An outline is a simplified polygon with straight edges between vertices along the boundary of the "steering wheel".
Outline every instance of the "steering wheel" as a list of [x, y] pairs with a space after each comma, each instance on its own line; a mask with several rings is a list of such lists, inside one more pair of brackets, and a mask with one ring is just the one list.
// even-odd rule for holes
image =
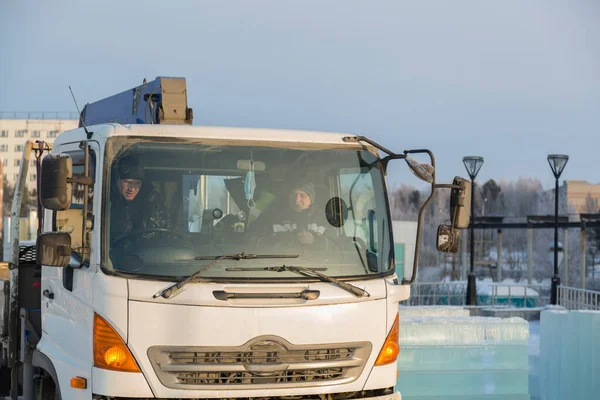
[[149, 239], [157, 237], [153, 233], [166, 233], [170, 235], [170, 238], [180, 238], [184, 242], [191, 245], [185, 236], [181, 233], [171, 229], [163, 228], [147, 228], [143, 229], [140, 229], [129, 232], [124, 233], [111, 242], [113, 246], [118, 243], [128, 238], [134, 239], [138, 238], [143, 239]]
[[258, 249], [269, 247], [273, 247], [278, 248], [293, 244], [291, 236], [287, 233], [285, 234], [273, 234], [261, 236], [257, 238], [255, 243]]
[[321, 236], [311, 232], [316, 240], [323, 239], [326, 243], [326, 249], [319, 248], [315, 243], [311, 244], [302, 244], [299, 240], [296, 232], [282, 232], [279, 233], [263, 236], [258, 239], [257, 244], [258, 248], [262, 248], [272, 246], [276, 248], [287, 247], [296, 251], [302, 249], [309, 250], [334, 251], [342, 249], [342, 245], [332, 238], [328, 236]]

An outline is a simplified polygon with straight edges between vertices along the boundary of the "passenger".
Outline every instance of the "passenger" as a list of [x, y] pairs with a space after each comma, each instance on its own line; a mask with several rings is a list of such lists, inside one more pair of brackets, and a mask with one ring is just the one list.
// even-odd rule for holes
[[297, 243], [303, 245], [313, 245], [317, 248], [323, 249], [328, 247], [329, 241], [325, 235], [327, 231], [327, 225], [324, 215], [324, 210], [318, 210], [316, 203], [316, 193], [315, 186], [310, 182], [299, 182], [291, 187], [286, 196], [286, 204], [282, 207], [277, 208], [271, 212], [263, 213], [258, 219], [255, 224], [255, 230], [265, 235], [273, 235], [285, 238], [288, 244]]

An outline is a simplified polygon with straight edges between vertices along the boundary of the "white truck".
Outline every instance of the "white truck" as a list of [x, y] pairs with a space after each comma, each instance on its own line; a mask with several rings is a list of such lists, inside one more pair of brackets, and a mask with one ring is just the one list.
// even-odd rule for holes
[[[27, 141], [12, 211], [19, 209], [32, 152], [38, 160], [40, 219], [36, 247], [24, 247], [13, 241], [9, 278], [0, 281], [0, 330], [4, 373], [9, 373], [10, 397], [30, 399], [218, 399], [401, 399], [401, 388], [396, 388], [399, 320], [398, 303], [410, 296], [410, 285], [416, 278], [423, 211], [438, 188], [451, 189], [451, 223], [438, 228], [437, 250], [457, 253], [460, 231], [469, 225], [470, 182], [457, 177], [452, 184], [436, 184], [434, 155], [428, 150], [411, 150], [396, 154], [364, 136], [302, 131], [192, 126], [193, 112], [188, 108], [185, 78], [160, 78], [84, 107], [79, 128], [61, 133], [51, 146], [42, 142]], [[404, 159], [413, 173], [430, 184], [432, 190], [419, 215], [414, 263], [401, 277], [396, 275], [391, 221], [385, 179], [387, 165], [393, 159]], [[116, 207], [125, 195], [118, 188], [152, 189], [150, 196], [161, 201], [169, 225], [133, 224], [123, 233], [113, 228], [123, 225], [123, 209]], [[306, 225], [293, 221], [293, 201], [299, 183], [308, 184], [310, 219]], [[118, 169], [125, 158], [136, 160], [144, 176], [128, 180]], [[135, 222], [151, 197], [142, 197], [127, 208]], [[429, 156], [430, 164], [417, 163], [412, 154]]]

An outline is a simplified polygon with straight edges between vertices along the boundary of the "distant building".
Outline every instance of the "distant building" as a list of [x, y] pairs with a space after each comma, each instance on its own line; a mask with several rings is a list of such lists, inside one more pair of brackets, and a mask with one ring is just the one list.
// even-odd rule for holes
[[[40, 113], [34, 114], [0, 113], [0, 162], [2, 166], [2, 172], [4, 181], [14, 186], [17, 180], [24, 147], [27, 140], [41, 140], [52, 143], [57, 135], [63, 131], [77, 128], [78, 124], [78, 115], [75, 113]], [[36, 188], [36, 168], [35, 160], [32, 160], [27, 179], [27, 186], [29, 190]]]
[[[2, 218], [3, 212], [10, 212], [10, 205], [13, 199], [7, 199], [8, 210], [2, 210], [4, 197], [2, 180], [14, 187], [17, 180], [24, 148], [27, 140], [42, 140], [46, 142], [53, 143], [55, 137], [63, 131], [78, 128], [78, 113], [12, 113], [0, 112], [0, 234], [3, 238], [3, 261], [10, 261], [10, 217]], [[19, 236], [21, 241], [35, 239], [35, 228], [37, 227], [35, 219], [36, 213], [34, 211], [29, 213], [29, 217], [21, 219]], [[37, 180], [36, 161], [32, 159], [26, 180], [26, 185], [29, 190], [35, 189]]]
[[575, 209], [575, 213], [598, 213], [600, 208], [600, 184], [592, 184], [582, 180], [566, 180], [560, 192], [566, 191], [568, 204]]

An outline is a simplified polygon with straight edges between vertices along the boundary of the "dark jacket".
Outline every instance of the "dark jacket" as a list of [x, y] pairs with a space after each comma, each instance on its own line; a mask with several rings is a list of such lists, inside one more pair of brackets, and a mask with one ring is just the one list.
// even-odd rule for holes
[[305, 231], [312, 233], [314, 238], [313, 245], [306, 245], [316, 249], [326, 249], [330, 247], [331, 241], [335, 235], [335, 230], [327, 221], [324, 216], [320, 219], [318, 210], [313, 206], [306, 210], [296, 212], [289, 208], [284, 208], [280, 211], [266, 212], [260, 215], [260, 216], [250, 229], [258, 236], [278, 236], [284, 239], [289, 243], [298, 241], [298, 234]]
[[142, 229], [155, 228], [160, 228], [171, 229], [172, 225], [171, 218], [159, 192], [151, 188], [144, 190], [146, 185], [144, 185], [134, 200], [128, 201], [123, 199], [117, 189], [113, 188], [111, 195], [111, 219], [110, 223], [111, 237], [111, 241], [116, 239], [127, 233]]

